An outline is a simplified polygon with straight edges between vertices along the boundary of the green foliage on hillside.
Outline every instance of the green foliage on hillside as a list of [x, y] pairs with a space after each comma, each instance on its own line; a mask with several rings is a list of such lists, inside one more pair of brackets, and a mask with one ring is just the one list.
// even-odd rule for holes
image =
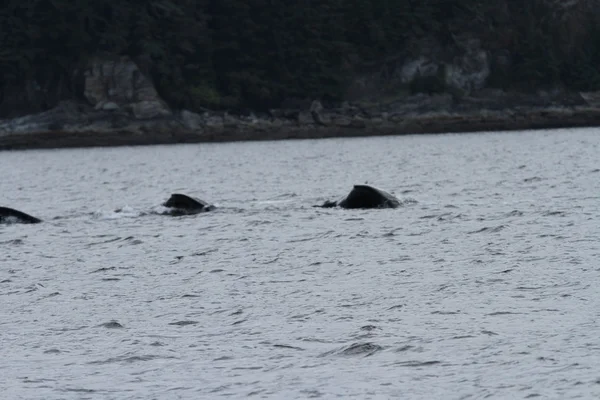
[[[265, 108], [278, 106], [286, 98], [341, 100], [349, 78], [355, 69], [415, 51], [414, 43], [421, 38], [432, 38], [443, 46], [453, 46], [458, 35], [469, 33], [481, 39], [484, 49], [507, 51], [511, 66], [492, 70], [489, 85], [526, 90], [556, 86], [577, 90], [600, 90], [600, 7], [580, 7], [576, 0], [568, 9], [555, 0], [326, 0], [119, 0], [4, 0], [0, 6], [0, 103], [7, 90], [31, 82], [42, 87], [51, 87], [61, 80], [75, 96], [78, 91], [72, 82], [73, 72], [92, 56], [105, 53], [131, 56], [154, 80], [162, 96], [176, 108]], [[414, 88], [428, 82], [415, 82]]]

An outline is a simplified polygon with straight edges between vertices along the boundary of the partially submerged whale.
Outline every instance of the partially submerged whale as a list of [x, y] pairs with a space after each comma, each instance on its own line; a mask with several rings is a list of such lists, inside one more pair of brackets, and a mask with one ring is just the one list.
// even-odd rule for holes
[[39, 223], [43, 221], [25, 213], [11, 208], [5, 207], [0, 207], [0, 224], [10, 224], [15, 223], [28, 224]]
[[380, 189], [367, 185], [355, 185], [348, 195], [338, 201], [327, 201], [319, 207], [327, 208], [334, 207], [339, 207], [347, 209], [361, 209], [384, 208], [398, 208], [402, 203], [393, 195]]
[[166, 214], [176, 216], [185, 215], [190, 215], [213, 210], [214, 206], [200, 199], [182, 194], [172, 194], [168, 200], [162, 205], [170, 209]]

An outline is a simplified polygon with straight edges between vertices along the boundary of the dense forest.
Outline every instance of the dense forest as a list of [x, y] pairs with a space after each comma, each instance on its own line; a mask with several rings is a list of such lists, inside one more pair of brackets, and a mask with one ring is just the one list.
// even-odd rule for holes
[[0, 99], [26, 91], [31, 82], [45, 88], [65, 87], [69, 93], [57, 93], [56, 98], [78, 94], [77, 82], [72, 80], [73, 72], [92, 56], [100, 54], [130, 55], [154, 81], [161, 95], [173, 107], [190, 109], [247, 107], [254, 108], [278, 107], [286, 98], [339, 100], [343, 98], [348, 81], [357, 71], [418, 50], [419, 39], [430, 38], [443, 46], [452, 46], [457, 37], [466, 33], [480, 39], [485, 50], [506, 52], [511, 60], [508, 66], [493, 66], [487, 86], [524, 91], [546, 87], [591, 91], [600, 89], [600, 5], [598, 0], [561, 1], [551, 0], [231, 0], [4, 0], [0, 6]]

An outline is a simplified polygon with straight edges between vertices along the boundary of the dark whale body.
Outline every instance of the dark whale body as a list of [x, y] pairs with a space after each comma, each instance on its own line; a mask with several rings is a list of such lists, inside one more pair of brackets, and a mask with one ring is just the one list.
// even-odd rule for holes
[[182, 194], [172, 194], [168, 200], [162, 205], [170, 209], [166, 214], [176, 216], [183, 215], [190, 215], [213, 210], [214, 206], [200, 199]]
[[39, 223], [43, 221], [25, 213], [11, 208], [5, 207], [0, 207], [0, 224], [8, 224], [15, 223], [28, 224]]
[[334, 201], [326, 201], [323, 205], [319, 206], [324, 208], [337, 207], [348, 209], [362, 209], [385, 208], [398, 208], [402, 203], [394, 196], [380, 189], [367, 185], [355, 185], [351, 191], [347, 196], [336, 202]]

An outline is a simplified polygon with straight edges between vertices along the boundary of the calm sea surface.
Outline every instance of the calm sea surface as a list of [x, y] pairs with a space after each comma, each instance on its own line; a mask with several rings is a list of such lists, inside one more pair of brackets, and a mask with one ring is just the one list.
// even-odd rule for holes
[[[600, 398], [600, 132], [596, 129], [399, 137], [10, 152], [0, 152], [0, 205], [16, 208], [45, 220], [41, 225], [0, 225], [0, 397], [4, 399], [215, 399], [220, 398], [321, 399], [346, 398], [369, 399]], [[395, 210], [358, 210], [320, 209], [311, 206], [347, 194], [353, 185], [367, 182], [395, 194], [404, 204]], [[175, 218], [155, 214], [173, 192], [187, 193], [218, 205], [216, 212]]]

